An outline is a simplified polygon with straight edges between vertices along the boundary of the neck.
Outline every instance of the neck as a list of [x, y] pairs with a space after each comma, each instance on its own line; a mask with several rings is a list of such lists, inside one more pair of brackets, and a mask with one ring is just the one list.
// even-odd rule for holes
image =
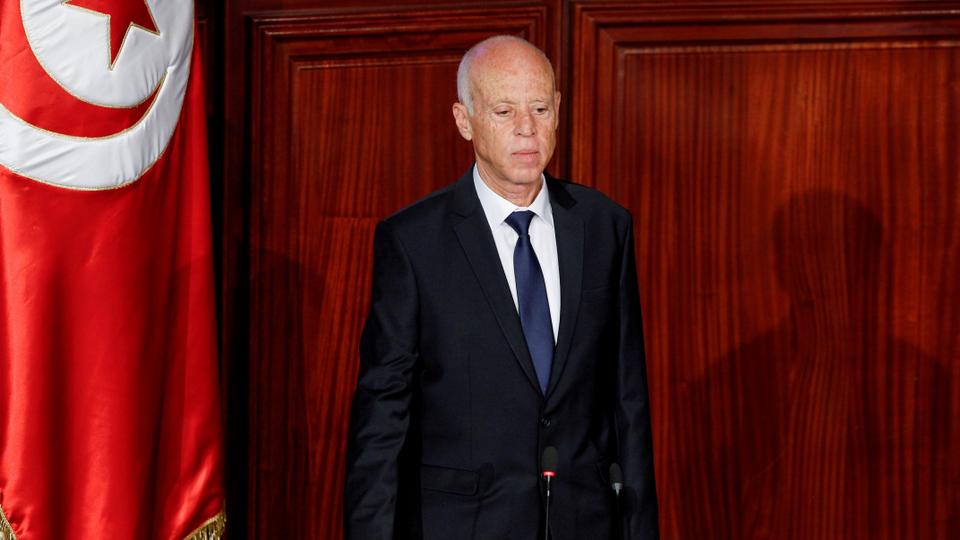
[[488, 180], [489, 175], [485, 175], [481, 167], [479, 170], [481, 180], [495, 193], [519, 207], [529, 207], [537, 197], [544, 184], [542, 179], [529, 184], [516, 184], [508, 182], [502, 182]]

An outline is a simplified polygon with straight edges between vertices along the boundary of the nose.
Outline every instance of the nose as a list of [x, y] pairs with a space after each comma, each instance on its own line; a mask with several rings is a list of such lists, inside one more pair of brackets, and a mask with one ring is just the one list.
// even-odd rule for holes
[[522, 136], [533, 136], [536, 132], [535, 121], [531, 112], [523, 112], [517, 115], [516, 119], [515, 134]]

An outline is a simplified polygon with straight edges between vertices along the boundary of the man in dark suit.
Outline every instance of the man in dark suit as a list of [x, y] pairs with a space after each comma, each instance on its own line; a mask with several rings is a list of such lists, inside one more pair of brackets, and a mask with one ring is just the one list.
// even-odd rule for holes
[[[630, 213], [596, 191], [543, 175], [554, 149], [559, 100], [552, 69], [543, 53], [519, 37], [499, 36], [477, 44], [463, 57], [458, 74], [459, 100], [452, 108], [460, 134], [475, 145], [476, 165], [457, 182], [379, 223], [375, 236], [372, 304], [361, 342], [361, 367], [351, 415], [345, 496], [345, 536], [351, 539], [532, 539], [545, 537], [545, 490], [539, 462], [545, 447], [554, 446], [559, 456], [550, 499], [549, 534], [555, 540], [627, 538], [645, 540], [659, 537], [644, 353]], [[607, 476], [613, 462], [621, 465], [625, 487], [618, 499]]]

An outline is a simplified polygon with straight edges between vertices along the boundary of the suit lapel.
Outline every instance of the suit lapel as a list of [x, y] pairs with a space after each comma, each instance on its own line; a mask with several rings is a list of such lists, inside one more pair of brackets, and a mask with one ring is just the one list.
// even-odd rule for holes
[[562, 183], [548, 176], [547, 178], [556, 232], [561, 289], [561, 309], [557, 343], [548, 391], [548, 399], [556, 388], [567, 362], [574, 329], [576, 325], [580, 304], [584, 250], [584, 222], [571, 210], [577, 202], [566, 190]]
[[460, 217], [454, 221], [454, 230], [485, 296], [489, 303], [502, 332], [532, 387], [539, 393], [540, 391], [533, 365], [525, 340], [517, 311], [504, 274], [490, 228], [475, 191], [471, 168], [458, 182], [454, 189], [451, 210]]

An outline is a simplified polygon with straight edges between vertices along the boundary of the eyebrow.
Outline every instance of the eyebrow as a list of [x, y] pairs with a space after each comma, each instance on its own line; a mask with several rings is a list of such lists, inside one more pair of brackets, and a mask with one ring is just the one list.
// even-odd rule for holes
[[[504, 99], [493, 102], [494, 107], [505, 104], [508, 105], [515, 105], [520, 102], [513, 100]], [[538, 103], [549, 104], [549, 99], [547, 98], [538, 98], [527, 101], [526, 103]]]

